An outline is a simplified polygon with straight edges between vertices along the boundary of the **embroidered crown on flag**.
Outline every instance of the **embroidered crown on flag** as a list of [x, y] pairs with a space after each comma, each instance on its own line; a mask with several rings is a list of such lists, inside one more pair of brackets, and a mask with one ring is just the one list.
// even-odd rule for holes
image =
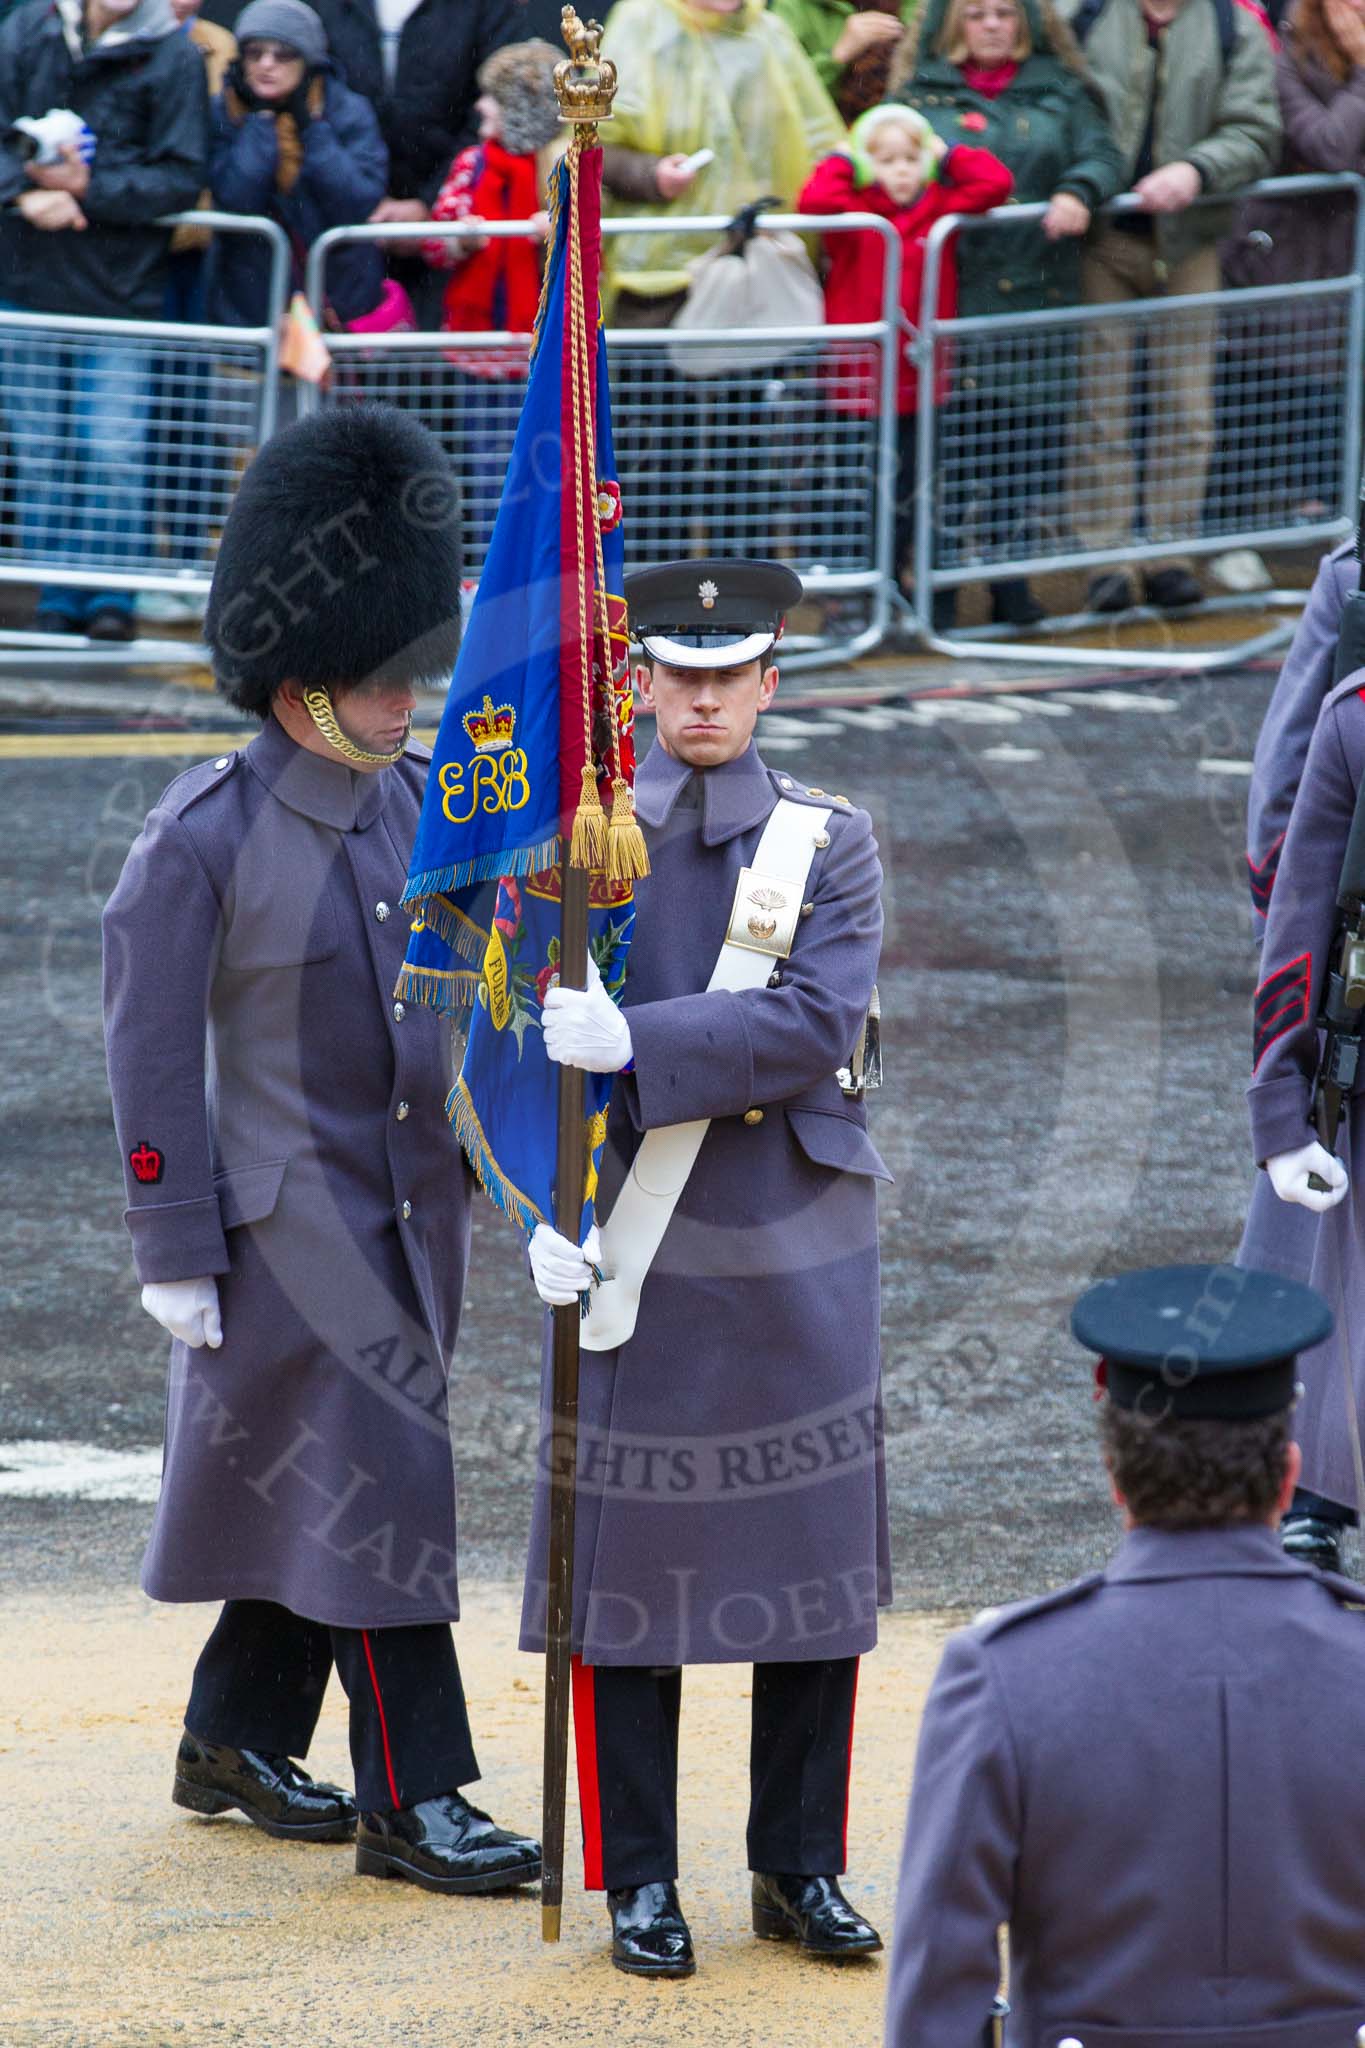
[[[553, 1211], [555, 1074], [540, 1039], [540, 1007], [558, 972], [560, 875], [565, 860], [590, 872], [589, 945], [608, 990], [619, 999], [633, 917], [633, 883], [649, 866], [633, 800], [634, 761], [620, 489], [615, 480], [605, 343], [599, 316], [601, 152], [594, 135], [579, 130], [552, 176], [550, 247], [523, 406], [487, 556], [442, 719], [403, 899], [415, 922], [397, 995], [470, 1020], [464, 1063], [446, 1107], [485, 1189], [528, 1232]], [[591, 1076], [586, 1091], [588, 1215], [605, 1128], [611, 1076]]]

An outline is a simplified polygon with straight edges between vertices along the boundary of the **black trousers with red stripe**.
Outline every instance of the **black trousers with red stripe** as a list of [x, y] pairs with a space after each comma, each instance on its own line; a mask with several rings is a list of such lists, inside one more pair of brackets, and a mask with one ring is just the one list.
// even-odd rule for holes
[[[678, 1877], [677, 1838], [677, 1764], [682, 1672], [677, 1668], [585, 1666], [575, 1658], [573, 1672], [574, 1717], [587, 1889], [615, 1890]], [[836, 1875], [846, 1870], [847, 1809], [859, 1659], [755, 1664], [753, 1671], [747, 1847], [749, 1869], [769, 1874]]]
[[334, 1663], [348, 1697], [350, 1743], [357, 1803], [364, 1812], [404, 1807], [473, 1782], [480, 1774], [473, 1748], [462, 1682], [449, 1624], [439, 1623], [368, 1630], [329, 1626], [299, 1617], [275, 1602], [233, 1599], [227, 1603], [197, 1662], [185, 1719], [190, 1732], [207, 1742], [301, 1759], [308, 1751]]

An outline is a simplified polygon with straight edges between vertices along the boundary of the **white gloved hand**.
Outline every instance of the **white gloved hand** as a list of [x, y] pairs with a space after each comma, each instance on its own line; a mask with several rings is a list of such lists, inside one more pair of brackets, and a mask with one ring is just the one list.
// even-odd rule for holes
[[551, 1061], [590, 1072], [617, 1072], [629, 1063], [634, 1053], [627, 1020], [604, 988], [597, 965], [590, 955], [588, 962], [587, 987], [582, 992], [557, 985], [548, 989], [543, 1006], [543, 1029], [546, 1054]]
[[581, 1248], [549, 1226], [542, 1223], [537, 1225], [529, 1244], [529, 1255], [533, 1279], [540, 1298], [550, 1306], [564, 1306], [575, 1302], [595, 1281], [594, 1269], [600, 1262], [600, 1236], [595, 1224]]
[[[1265, 1163], [1266, 1170], [1276, 1194], [1282, 1201], [1299, 1204], [1313, 1211], [1321, 1212], [1334, 1208], [1348, 1192], [1348, 1177], [1339, 1160], [1315, 1140], [1300, 1148], [1270, 1156]], [[1315, 1174], [1328, 1183], [1327, 1192], [1309, 1186], [1309, 1174]]]
[[222, 1345], [222, 1326], [218, 1292], [214, 1277], [204, 1277], [191, 1280], [150, 1284], [142, 1287], [141, 1305], [169, 1334], [192, 1349], [205, 1346], [215, 1350]]

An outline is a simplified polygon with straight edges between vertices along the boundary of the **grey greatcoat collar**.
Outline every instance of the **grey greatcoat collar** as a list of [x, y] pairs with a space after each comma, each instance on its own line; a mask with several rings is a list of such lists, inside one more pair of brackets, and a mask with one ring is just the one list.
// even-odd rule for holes
[[1285, 1554], [1276, 1531], [1263, 1523], [1242, 1523], [1222, 1527], [1178, 1531], [1139, 1526], [1129, 1531], [1103, 1574], [1108, 1582], [1169, 1580], [1222, 1576], [1311, 1576], [1311, 1568], [1297, 1562]]
[[275, 797], [294, 811], [314, 821], [344, 832], [367, 829], [384, 808], [390, 770], [386, 768], [370, 773], [357, 772], [339, 761], [332, 762], [297, 745], [272, 714], [245, 750], [245, 760]]
[[636, 809], [642, 822], [655, 830], [665, 826], [694, 773], [700, 789], [703, 843], [718, 846], [766, 821], [778, 796], [768, 771], [752, 741], [741, 756], [711, 769], [694, 771], [690, 765], [669, 755], [656, 739], [638, 770], [636, 784]]

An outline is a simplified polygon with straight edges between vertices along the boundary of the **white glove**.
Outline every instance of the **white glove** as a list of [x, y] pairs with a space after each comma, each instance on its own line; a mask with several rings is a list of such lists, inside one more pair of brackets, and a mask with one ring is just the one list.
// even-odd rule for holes
[[596, 1224], [591, 1228], [581, 1249], [548, 1225], [540, 1223], [530, 1239], [529, 1255], [533, 1279], [540, 1298], [550, 1306], [564, 1306], [574, 1302], [593, 1285], [596, 1276], [593, 1269], [601, 1262], [600, 1238]]
[[222, 1326], [218, 1292], [214, 1277], [204, 1277], [191, 1280], [145, 1285], [141, 1293], [141, 1305], [169, 1334], [192, 1349], [205, 1346], [215, 1350], [222, 1345]]
[[548, 989], [543, 1006], [543, 1031], [546, 1054], [552, 1062], [596, 1073], [616, 1072], [628, 1064], [634, 1054], [628, 1022], [604, 988], [596, 962], [589, 956], [586, 990], [578, 991], [558, 985]]
[[[1275, 1193], [1282, 1201], [1299, 1204], [1313, 1211], [1322, 1212], [1335, 1207], [1348, 1192], [1348, 1177], [1340, 1161], [1315, 1140], [1298, 1149], [1277, 1154], [1266, 1159], [1265, 1166]], [[1309, 1174], [1316, 1174], [1329, 1184], [1326, 1192], [1309, 1187]]]

